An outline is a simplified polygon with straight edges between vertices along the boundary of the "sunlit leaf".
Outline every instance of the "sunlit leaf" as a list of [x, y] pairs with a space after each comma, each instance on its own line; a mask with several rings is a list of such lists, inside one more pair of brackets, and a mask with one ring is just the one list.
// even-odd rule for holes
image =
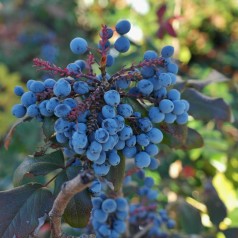
[[192, 88], [188, 88], [190, 89], [185, 89], [185, 90], [182, 94], [183, 98], [189, 101], [190, 105], [189, 113], [196, 119], [205, 120], [203, 121], [215, 120], [227, 122], [225, 121], [231, 121], [231, 112], [230, 108], [226, 102], [221, 98], [212, 98], [205, 95]]

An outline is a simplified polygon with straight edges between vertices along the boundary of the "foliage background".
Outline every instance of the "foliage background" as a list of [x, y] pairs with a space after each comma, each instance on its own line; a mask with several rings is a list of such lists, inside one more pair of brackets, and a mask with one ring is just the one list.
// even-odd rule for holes
[[[40, 145], [41, 132], [36, 122], [29, 122], [17, 127], [12, 141], [8, 151], [3, 147], [3, 141], [7, 131], [15, 120], [11, 113], [11, 107], [19, 99], [12, 93], [14, 85], [23, 85], [29, 78], [42, 79], [48, 76], [41, 72], [37, 72], [32, 66], [32, 59], [39, 56], [63, 67], [76, 60], [76, 56], [71, 53], [68, 46], [70, 41], [73, 37], [79, 36], [86, 37], [92, 47], [96, 47], [95, 42], [99, 41], [98, 32], [102, 23], [113, 25], [120, 19], [127, 18], [132, 22], [133, 28], [129, 36], [133, 46], [128, 54], [121, 58], [117, 58], [113, 71], [125, 64], [129, 64], [142, 58], [144, 50], [153, 49], [159, 52], [164, 45], [169, 44], [175, 46], [177, 59], [180, 65], [180, 74], [184, 81], [191, 79], [198, 81], [203, 80], [222, 81], [199, 89], [205, 94], [213, 98], [221, 97], [230, 105], [232, 114], [232, 121], [221, 121], [216, 118], [202, 117], [195, 121], [191, 116], [189, 126], [197, 130], [202, 134], [204, 141], [204, 147], [188, 151], [171, 149], [165, 146], [161, 147], [159, 157], [161, 165], [156, 173], [148, 172], [149, 175], [155, 178], [161, 195], [158, 199], [163, 204], [167, 204], [172, 216], [177, 220], [177, 232], [175, 237], [186, 237], [186, 234], [195, 234], [199, 237], [236, 237], [238, 224], [238, 128], [238, 109], [237, 105], [238, 73], [238, 3], [234, 0], [194, 0], [188, 1], [182, 0], [164, 1], [142, 0], [81, 0], [75, 1], [43, 0], [37, 1], [17, 0], [5, 1], [1, 0], [0, 5], [0, 129], [1, 144], [0, 153], [0, 190], [12, 188], [12, 177], [15, 169], [28, 154], [32, 154]], [[163, 4], [167, 4], [167, 9], [161, 21], [155, 13]], [[211, 202], [225, 204], [228, 210], [228, 214], [225, 219], [222, 207], [212, 207]], [[229, 234], [218, 231], [236, 227]], [[217, 222], [211, 217], [220, 217], [222, 222]], [[200, 115], [208, 113], [198, 108]], [[207, 203], [211, 207], [212, 213], [206, 207]], [[158, 36], [158, 30], [164, 33]], [[168, 22], [173, 28], [168, 27]]]

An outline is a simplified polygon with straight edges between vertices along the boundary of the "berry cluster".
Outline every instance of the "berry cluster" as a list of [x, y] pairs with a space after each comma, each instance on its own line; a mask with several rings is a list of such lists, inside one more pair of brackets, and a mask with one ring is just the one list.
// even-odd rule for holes
[[[39, 59], [34, 59], [34, 64], [42, 69], [61, 74], [58, 80], [49, 78], [44, 81], [29, 80], [26, 85], [29, 90], [25, 92], [22, 87], [16, 86], [14, 90], [15, 94], [21, 98], [21, 103], [15, 105], [12, 109], [12, 114], [19, 118], [26, 116], [42, 121], [50, 117], [54, 122], [54, 133], [49, 140], [56, 141], [59, 147], [64, 150], [66, 157], [76, 158], [82, 168], [93, 169], [96, 176], [104, 176], [109, 173], [111, 166], [116, 166], [120, 163], [122, 155], [127, 158], [134, 158], [135, 164], [139, 169], [147, 168], [156, 169], [159, 165], [156, 157], [159, 152], [158, 145], [163, 141], [163, 134], [159, 127], [161, 122], [183, 124], [187, 123], [189, 106], [188, 102], [182, 99], [179, 91], [172, 88], [176, 81], [176, 75], [178, 71], [178, 67], [171, 58], [174, 52], [173, 46], [166, 46], [162, 49], [160, 57], [155, 51], [146, 51], [142, 61], [127, 68], [125, 67], [110, 76], [107, 72], [107, 67], [112, 66], [115, 60], [110, 53], [111, 44], [109, 40], [115, 32], [120, 35], [114, 43], [114, 48], [119, 52], [124, 53], [130, 49], [130, 41], [125, 35], [131, 28], [130, 21], [124, 20], [117, 22], [115, 30], [103, 24], [100, 34], [100, 41], [96, 50], [101, 56], [99, 62], [95, 57], [86, 40], [80, 37], [73, 39], [70, 43], [70, 48], [73, 53], [81, 55], [87, 53], [87, 60], [79, 59], [69, 65], [64, 69]], [[97, 232], [97, 237], [119, 237], [125, 230], [125, 220], [127, 216], [127, 201], [122, 198], [111, 199], [102, 193], [100, 179], [94, 181], [89, 190], [94, 197], [93, 202], [92, 224]], [[141, 209], [139, 204], [132, 206], [131, 213], [135, 213], [134, 220], [141, 223], [155, 222], [158, 226], [163, 220], [170, 228], [170, 222], [161, 216], [157, 216], [156, 210], [137, 214], [136, 210]], [[157, 195], [155, 191], [151, 189], [153, 185], [151, 179], [147, 178], [144, 186], [139, 191], [139, 195], [150, 201], [156, 199]], [[95, 75], [92, 65], [98, 63], [101, 74]]]
[[157, 190], [153, 189], [154, 184], [154, 180], [150, 177], [144, 177], [144, 186], [139, 188], [138, 193], [140, 200], [137, 204], [131, 204], [129, 209], [130, 213], [129, 223], [136, 229], [138, 229], [138, 226], [143, 227], [150, 225], [150, 228], [147, 233], [146, 237], [152, 238], [156, 237], [157, 238], [165, 238], [169, 236], [166, 232], [166, 229], [171, 229], [175, 228], [175, 221], [169, 218], [166, 210], [162, 209], [158, 209], [156, 201], [158, 194]]
[[96, 237], [99, 238], [104, 238], [108, 237], [113, 238], [118, 238], [125, 232], [126, 228], [126, 226], [125, 221], [128, 215], [128, 204], [126, 199], [121, 197], [115, 198], [117, 199], [109, 198], [107, 197], [103, 195], [103, 196], [95, 198], [92, 199], [93, 208], [92, 213], [92, 221], [91, 221], [94, 229], [96, 233]]

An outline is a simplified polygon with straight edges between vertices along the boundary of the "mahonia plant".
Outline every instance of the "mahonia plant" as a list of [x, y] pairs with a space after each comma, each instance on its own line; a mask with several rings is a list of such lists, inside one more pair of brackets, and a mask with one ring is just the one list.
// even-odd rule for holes
[[[169, 218], [167, 212], [156, 205], [157, 193], [153, 190], [154, 182], [152, 178], [148, 177], [144, 178], [144, 184], [138, 191], [141, 201], [137, 204], [129, 204], [127, 199], [123, 196], [123, 180], [132, 170], [136, 173], [142, 172], [147, 168], [155, 171], [159, 165], [157, 156], [159, 152], [159, 144], [163, 142], [165, 125], [184, 125], [188, 120], [189, 103], [181, 97], [180, 92], [172, 87], [176, 82], [178, 67], [172, 58], [174, 51], [173, 46], [166, 46], [162, 48], [160, 56], [153, 50], [146, 51], [142, 60], [128, 67], [124, 66], [119, 70], [110, 75], [107, 69], [116, 63], [112, 52], [126, 53], [130, 47], [130, 41], [126, 35], [132, 26], [128, 20], [120, 20], [113, 29], [103, 24], [100, 33], [100, 40], [97, 49], [89, 47], [87, 41], [80, 37], [74, 38], [70, 43], [70, 48], [73, 53], [79, 55], [86, 55], [85, 60], [79, 59], [69, 64], [64, 69], [38, 58], [34, 59], [34, 66], [42, 70], [46, 70], [59, 75], [59, 79], [48, 78], [44, 81], [30, 79], [26, 85], [29, 91], [25, 92], [22, 87], [16, 86], [14, 90], [15, 94], [20, 97], [21, 103], [14, 105], [12, 109], [13, 115], [25, 121], [33, 118], [42, 123], [46, 145], [44, 149], [35, 153], [34, 157], [27, 158], [18, 169], [16, 183], [20, 187], [1, 193], [0, 198], [17, 200], [15, 212], [9, 212], [9, 208], [3, 208], [4, 212], [8, 214], [0, 229], [1, 238], [17, 237], [22, 238], [37, 232], [46, 219], [50, 218], [53, 237], [67, 237], [61, 231], [61, 215], [65, 222], [74, 227], [88, 227], [88, 231], [96, 237], [111, 238], [130, 237], [130, 231], [141, 232], [139, 227], [146, 226], [148, 231], [137, 237], [167, 237], [162, 225], [165, 224], [166, 230], [175, 228], [175, 222]], [[30, 183], [24, 185], [23, 178], [27, 175], [37, 176], [45, 175], [59, 168], [63, 169], [46, 184]], [[52, 181], [55, 181], [54, 195], [46, 188]], [[134, 168], [128, 172], [127, 161], [134, 161]], [[93, 65], [98, 65], [101, 74], [94, 73]], [[112, 46], [110, 40], [114, 36], [119, 36]]]

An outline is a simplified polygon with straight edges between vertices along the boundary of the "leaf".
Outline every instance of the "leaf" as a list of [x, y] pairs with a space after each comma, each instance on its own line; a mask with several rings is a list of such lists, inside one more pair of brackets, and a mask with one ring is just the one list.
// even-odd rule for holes
[[[92, 208], [91, 199], [90, 195], [87, 189], [86, 189], [81, 192], [75, 195], [70, 201], [67, 206], [63, 215], [64, 221], [70, 225], [70, 226], [79, 228], [84, 227], [87, 225], [89, 220]], [[54, 192], [56, 196], [59, 192], [60, 192], [62, 184], [67, 181], [72, 179], [79, 173], [79, 169], [74, 167], [70, 167], [66, 170], [62, 171], [58, 177], [56, 178], [55, 185], [55, 190]]]
[[204, 145], [204, 141], [201, 135], [195, 130], [191, 128], [186, 128], [188, 129], [187, 134], [186, 141], [184, 145], [183, 146], [184, 149], [189, 150], [196, 148], [200, 148]]
[[168, 34], [174, 37], [177, 37], [177, 34], [174, 29], [172, 25], [169, 20], [169, 19], [165, 22], [164, 26]]
[[111, 182], [112, 182], [114, 186], [114, 190], [115, 192], [119, 192], [122, 186], [125, 174], [125, 163], [126, 159], [121, 153], [119, 154], [121, 159], [119, 164], [116, 166], [111, 166], [109, 173], [106, 175], [106, 179]]
[[165, 12], [167, 8], [167, 5], [166, 4], [162, 4], [158, 10], [157, 9], [156, 13], [158, 20], [158, 22], [161, 23], [164, 16]]
[[182, 80], [178, 78], [176, 85], [175, 84], [176, 89], [177, 89], [180, 91], [184, 90], [186, 88], [193, 88], [198, 90], [199, 91], [203, 90], [206, 86], [215, 83], [220, 83], [229, 81], [229, 79], [219, 72], [215, 70], [212, 70], [210, 74], [208, 75], [206, 79], [202, 80], [192, 79], [186, 80]]
[[178, 218], [183, 231], [187, 234], [200, 234], [203, 228], [201, 220], [201, 216], [199, 210], [194, 207], [188, 203], [184, 201], [179, 204], [178, 211], [179, 216]]
[[225, 205], [218, 195], [218, 194], [215, 188], [210, 181], [207, 181], [205, 185], [204, 200], [204, 202], [207, 208], [208, 214], [212, 223], [218, 227], [221, 221], [222, 222], [227, 216], [227, 209]]
[[226, 238], [237, 238], [238, 232], [238, 227], [232, 227], [234, 228], [229, 228], [221, 232], [225, 233], [224, 234]]
[[156, 35], [159, 39], [163, 39], [165, 33], [165, 29], [163, 25], [161, 25], [158, 30], [156, 34]]
[[161, 123], [159, 128], [163, 133], [164, 136], [163, 143], [168, 145], [169, 147], [177, 149], [190, 150], [190, 149], [199, 148], [203, 146], [203, 139], [201, 135], [196, 131], [193, 129], [189, 128], [185, 125]]
[[48, 213], [52, 206], [53, 198], [51, 192], [45, 188], [42, 188], [42, 185], [38, 184], [27, 184], [22, 186], [8, 191], [0, 192], [0, 205], [1, 209], [0, 216], [0, 237], [3, 238], [21, 237], [19, 238], [28, 237], [35, 229], [39, 223], [39, 219], [45, 215], [45, 213]]
[[4, 140], [4, 146], [6, 150], [8, 149], [11, 142], [12, 138], [14, 134], [15, 128], [22, 123], [28, 121], [32, 119], [33, 118], [27, 117], [25, 117], [19, 120], [14, 124], [12, 126], [6, 136]]
[[228, 104], [221, 98], [212, 98], [205, 95], [192, 88], [188, 88], [190, 89], [185, 89], [185, 90], [182, 94], [183, 98], [189, 101], [190, 105], [189, 114], [190, 114], [196, 119], [205, 120], [203, 121], [216, 120], [226, 122], [230, 122], [231, 120], [231, 110]]
[[54, 117], [45, 117], [43, 123], [42, 127], [43, 131], [44, 134], [47, 139], [50, 139], [53, 134], [55, 133], [54, 129], [55, 119]]
[[24, 183], [24, 178], [31, 176], [32, 177], [49, 174], [48, 173], [50, 172], [60, 168], [64, 168], [64, 158], [63, 154], [61, 150], [59, 150], [43, 156], [31, 157], [30, 157], [23, 161], [20, 165], [16, 170], [14, 174], [13, 181], [14, 186], [18, 186]]

